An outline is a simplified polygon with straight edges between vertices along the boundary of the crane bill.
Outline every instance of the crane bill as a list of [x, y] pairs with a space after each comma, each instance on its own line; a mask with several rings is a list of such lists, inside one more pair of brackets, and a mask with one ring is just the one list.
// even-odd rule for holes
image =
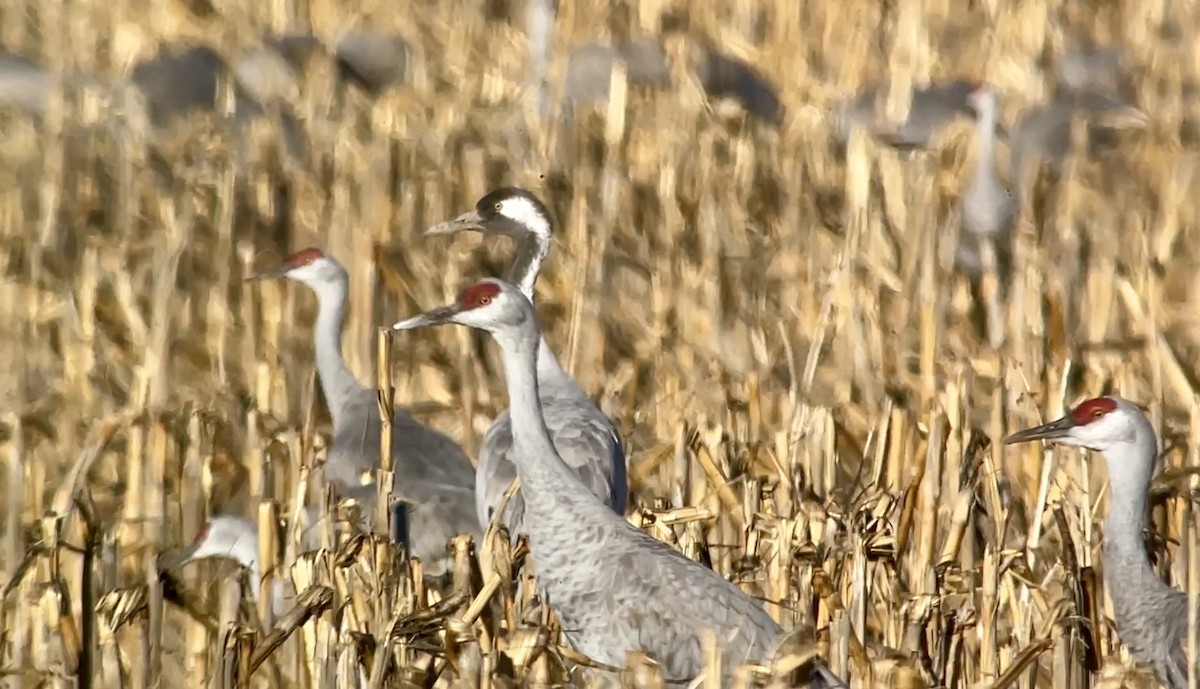
[[483, 230], [483, 224], [484, 220], [480, 214], [475, 210], [471, 210], [462, 214], [451, 220], [434, 225], [427, 229], [424, 233], [427, 236], [453, 234], [461, 231], [476, 230]]
[[1054, 440], [1066, 436], [1075, 424], [1069, 415], [1054, 421], [1035, 427], [1016, 432], [1004, 438], [1003, 443], [1007, 445], [1038, 440]]
[[451, 323], [460, 310], [456, 304], [431, 310], [405, 320], [397, 322], [391, 326], [393, 330], [409, 330], [427, 326]]

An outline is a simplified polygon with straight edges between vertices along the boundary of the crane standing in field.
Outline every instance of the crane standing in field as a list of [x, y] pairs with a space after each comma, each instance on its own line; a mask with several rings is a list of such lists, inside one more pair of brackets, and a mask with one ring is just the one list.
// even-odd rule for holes
[[998, 274], [1007, 276], [1010, 238], [1016, 217], [1017, 208], [1015, 200], [998, 178], [995, 161], [996, 132], [998, 125], [999, 105], [994, 88], [987, 84], [979, 84], [967, 95], [967, 101], [976, 116], [976, 132], [978, 143], [974, 170], [961, 202], [961, 230], [957, 255], [957, 265], [971, 276], [977, 276], [982, 268], [981, 248], [983, 243], [992, 241], [996, 253]]
[[[573, 378], [562, 367], [539, 332], [537, 366], [540, 399], [547, 427], [559, 455], [589, 489], [615, 512], [623, 515], [627, 504], [626, 458], [619, 436], [611, 420], [601, 412]], [[516, 241], [515, 256], [507, 277], [532, 304], [535, 283], [551, 243], [551, 226], [548, 210], [536, 196], [524, 189], [500, 188], [482, 197], [473, 209], [427, 230], [427, 235], [450, 234], [468, 230], [512, 236]], [[476, 506], [480, 522], [486, 527], [517, 472], [513, 456], [514, 446], [511, 413], [507, 409], [497, 417], [485, 436], [480, 449], [476, 483]], [[509, 526], [514, 536], [526, 531], [524, 499], [519, 491], [510, 501], [501, 521]]]
[[1008, 444], [1038, 440], [1048, 440], [1060, 444], [1082, 447], [1101, 452], [1109, 473], [1110, 507], [1105, 521], [1102, 559], [1112, 601], [1118, 635], [1137, 660], [1151, 666], [1165, 685], [1171, 689], [1185, 689], [1188, 685], [1187, 652], [1188, 626], [1188, 596], [1167, 585], [1154, 572], [1145, 549], [1142, 530], [1151, 479], [1158, 461], [1156, 437], [1150, 423], [1135, 405], [1119, 397], [1109, 396], [1086, 400], [1058, 420], [1012, 434], [1003, 441]]
[[[487, 331], [500, 347], [509, 395], [513, 446], [509, 455], [521, 479], [527, 529], [539, 582], [573, 646], [592, 659], [623, 668], [628, 651], [648, 651], [658, 659], [667, 678], [677, 681], [692, 678], [704, 669], [699, 637], [705, 627], [714, 631], [722, 648], [727, 674], [735, 662], [765, 659], [783, 631], [758, 603], [718, 574], [641, 531], [610, 509], [563, 459], [550, 438], [543, 411], [537, 362], [542, 349], [541, 332], [532, 304], [514, 285], [490, 278], [461, 291], [455, 303], [394, 324], [396, 330], [455, 323]], [[818, 686], [841, 683], [823, 667], [817, 667]]]
[[[333, 424], [333, 437], [325, 465], [326, 477], [340, 487], [340, 492], [370, 505], [376, 493], [372, 485], [362, 480], [380, 464], [380, 416], [375, 390], [362, 386], [351, 373], [341, 354], [341, 341], [348, 286], [348, 274], [339, 263], [315, 247], [297, 252], [277, 268], [257, 274], [248, 279], [287, 277], [308, 286], [318, 297], [319, 306], [315, 330], [315, 351], [317, 371]], [[431, 576], [443, 572], [450, 561], [445, 546], [452, 537], [463, 532], [479, 537], [480, 529], [472, 512], [473, 467], [459, 446], [440, 432], [421, 424], [399, 408], [394, 410], [392, 454], [395, 468], [393, 493], [409, 504], [409, 551], [424, 561]]]

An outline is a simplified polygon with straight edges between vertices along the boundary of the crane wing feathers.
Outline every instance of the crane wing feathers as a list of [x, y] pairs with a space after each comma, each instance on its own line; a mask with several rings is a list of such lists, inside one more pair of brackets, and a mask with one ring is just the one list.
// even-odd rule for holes
[[[623, 516], [627, 500], [626, 459], [619, 437], [610, 421], [589, 402], [586, 406], [574, 400], [555, 399], [552, 404], [546, 404], [545, 421], [556, 449], [566, 464], [573, 470], [590, 492]], [[495, 420], [485, 435], [481, 447], [476, 482], [476, 508], [481, 524], [487, 525], [492, 511], [499, 505], [505, 492], [517, 474], [513, 456], [513, 443], [511, 418], [506, 408]], [[519, 492], [509, 501], [504, 520], [514, 535], [519, 532], [524, 513], [524, 501]]]

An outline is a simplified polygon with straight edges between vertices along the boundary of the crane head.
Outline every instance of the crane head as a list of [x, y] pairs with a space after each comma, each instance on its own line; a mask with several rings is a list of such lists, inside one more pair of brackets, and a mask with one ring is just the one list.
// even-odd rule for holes
[[393, 330], [407, 330], [425, 326], [455, 323], [495, 333], [504, 329], [519, 326], [531, 318], [533, 313], [532, 306], [516, 287], [502, 280], [491, 278], [481, 281], [462, 290], [453, 304], [434, 309], [392, 325]]
[[319, 248], [310, 247], [294, 253], [283, 262], [272, 268], [258, 272], [245, 279], [252, 281], [285, 277], [312, 286], [318, 284], [344, 279], [345, 275], [344, 269], [333, 259], [329, 257]]
[[531, 234], [544, 241], [549, 241], [551, 229], [550, 216], [546, 206], [531, 192], [520, 188], [504, 187], [493, 191], [480, 198], [475, 207], [451, 220], [433, 226], [426, 230], [425, 235], [437, 235], [452, 234], [463, 231], [474, 231], [519, 237]]
[[197, 560], [209, 558], [225, 558], [232, 559], [247, 567], [253, 566], [257, 562], [258, 552], [258, 534], [256, 526], [251, 521], [228, 515], [220, 515], [212, 518], [200, 527], [194, 537], [191, 544], [164, 560], [163, 568], [168, 569]]
[[1107, 396], [1089, 399], [1082, 402], [1061, 418], [1043, 425], [1013, 433], [1004, 439], [1005, 445], [1038, 440], [1048, 440], [1060, 444], [1083, 447], [1102, 452], [1118, 444], [1135, 442], [1142, 427], [1148, 427], [1148, 422], [1136, 405], [1119, 397]]

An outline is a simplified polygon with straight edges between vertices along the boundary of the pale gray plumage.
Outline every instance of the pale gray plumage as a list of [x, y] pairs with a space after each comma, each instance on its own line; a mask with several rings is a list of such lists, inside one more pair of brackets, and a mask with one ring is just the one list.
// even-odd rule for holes
[[44, 113], [51, 89], [50, 76], [46, 70], [33, 60], [16, 54], [0, 51], [0, 108], [11, 108], [40, 117]]
[[[591, 492], [618, 514], [624, 514], [627, 502], [626, 461], [624, 450], [615, 427], [559, 363], [555, 355], [541, 338], [537, 365], [540, 399], [546, 423], [558, 453]], [[508, 277], [529, 300], [533, 300], [533, 288], [551, 242], [551, 225], [548, 211], [539, 199], [527, 190], [502, 187], [482, 197], [473, 209], [452, 220], [430, 228], [426, 234], [443, 234], [469, 230], [508, 235], [516, 240], [517, 248]], [[476, 505], [481, 524], [487, 524], [517, 472], [514, 460], [512, 421], [509, 410], [504, 410], [495, 420], [483, 438], [476, 477]], [[513, 536], [526, 531], [524, 499], [519, 491], [510, 501], [501, 521], [509, 526]]]
[[1087, 45], [1058, 56], [1054, 71], [1057, 88], [1064, 91], [1082, 92], [1086, 91], [1115, 93], [1120, 91], [1127, 90], [1129, 58], [1128, 52], [1123, 46], [1117, 45], [1102, 46], [1096, 45]]
[[[372, 506], [377, 492], [373, 484], [363, 482], [380, 464], [380, 420], [376, 390], [362, 386], [348, 368], [341, 354], [341, 339], [349, 277], [341, 265], [318, 249], [310, 248], [296, 253], [279, 267], [254, 277], [286, 277], [307, 285], [320, 300], [315, 332], [316, 362], [321, 385], [333, 422], [333, 439], [324, 465], [327, 478], [339, 486], [340, 493]], [[472, 490], [474, 470], [463, 451], [448, 436], [421, 424], [399, 408], [394, 409], [392, 454], [395, 474], [393, 495], [409, 503], [409, 547], [412, 554], [423, 559], [430, 574], [439, 574], [449, 564], [446, 543], [458, 533], [482, 534], [473, 511]]]
[[[170, 569], [194, 561], [211, 558], [231, 560], [248, 570], [250, 575], [249, 580], [250, 598], [257, 600], [261, 577], [261, 570], [259, 562], [259, 539], [257, 526], [249, 520], [231, 515], [217, 515], [201, 526], [190, 545], [165, 558], [162, 564], [163, 569]], [[284, 608], [284, 598], [283, 581], [277, 577], [271, 583], [272, 608], [276, 614], [282, 613]]]
[[[651, 88], [669, 88], [672, 84], [670, 64], [661, 38], [644, 36], [620, 41], [611, 46], [594, 43], [581, 44], [571, 48], [562, 87], [563, 96], [569, 111], [572, 106], [607, 103], [613, 67], [619, 62], [624, 66], [629, 84], [634, 87]], [[739, 103], [748, 115], [771, 124], [779, 124], [785, 112], [774, 86], [751, 65], [723, 53], [710, 41], [700, 38], [690, 52], [687, 67], [708, 97], [715, 99], [730, 99]]]
[[[1018, 181], [1024, 175], [1026, 166], [1047, 163], [1052, 171], [1057, 174], [1070, 149], [1072, 121], [1078, 118], [1087, 123], [1087, 142], [1090, 152], [1112, 145], [1119, 130], [1145, 127], [1149, 122], [1148, 116], [1140, 109], [1119, 99], [1093, 92], [1065, 92], [1057, 95], [1048, 103], [1028, 109], [1022, 115], [1013, 131], [1011, 140], [1012, 152], [1011, 166], [1013, 179]], [[1026, 190], [1018, 189], [1023, 195]]]
[[629, 84], [638, 87], [668, 87], [672, 81], [666, 54], [660, 43], [652, 38], [640, 38], [618, 42], [614, 47], [597, 43], [587, 43], [573, 47], [570, 52], [563, 84], [563, 97], [570, 105], [595, 104], [607, 102], [613, 66], [619, 61], [623, 64]]
[[962, 226], [957, 256], [958, 267], [971, 275], [977, 275], [981, 269], [981, 243], [986, 241], [994, 243], [1002, 274], [1007, 263], [1007, 246], [1016, 215], [1016, 203], [1009, 191], [998, 178], [994, 155], [996, 129], [998, 124], [998, 103], [995, 91], [989, 85], [981, 85], [969, 94], [968, 102], [975, 111], [977, 144], [975, 167], [961, 202]]
[[974, 114], [969, 98], [980, 86], [978, 82], [961, 79], [946, 82], [940, 82], [914, 89], [911, 95], [907, 119], [895, 125], [882, 121], [878, 99], [886, 97], [886, 92], [878, 85], [869, 87], [852, 99], [838, 104], [835, 115], [835, 133], [837, 141], [842, 145], [846, 144], [853, 129], [858, 128], [882, 143], [901, 150], [924, 149], [930, 147], [936, 134], [958, 117]]
[[1145, 547], [1142, 531], [1151, 480], [1158, 461], [1157, 443], [1153, 428], [1137, 406], [1119, 397], [1110, 396], [1084, 401], [1059, 420], [1012, 434], [1004, 440], [1006, 444], [1045, 439], [1061, 444], [1084, 447], [1101, 453], [1109, 470], [1110, 509], [1104, 523], [1103, 557], [1104, 575], [1113, 604], [1116, 627], [1119, 636], [1137, 660], [1151, 666], [1169, 689], [1184, 689], [1187, 685], [1187, 595], [1164, 583], [1153, 571]]
[[728, 671], [741, 660], [766, 660], [783, 631], [759, 604], [719, 575], [642, 532], [604, 505], [557, 453], [544, 420], [537, 369], [542, 334], [532, 304], [514, 285], [490, 278], [462, 291], [454, 304], [394, 324], [399, 330], [454, 322], [487, 331], [500, 346], [509, 393], [513, 433], [513, 458], [523, 485], [528, 533], [539, 584], [574, 648], [595, 660], [623, 668], [628, 651], [639, 650], [653, 654], [662, 664], [665, 677], [678, 680], [694, 677], [703, 668], [698, 636], [704, 628], [715, 630], [722, 645]]

